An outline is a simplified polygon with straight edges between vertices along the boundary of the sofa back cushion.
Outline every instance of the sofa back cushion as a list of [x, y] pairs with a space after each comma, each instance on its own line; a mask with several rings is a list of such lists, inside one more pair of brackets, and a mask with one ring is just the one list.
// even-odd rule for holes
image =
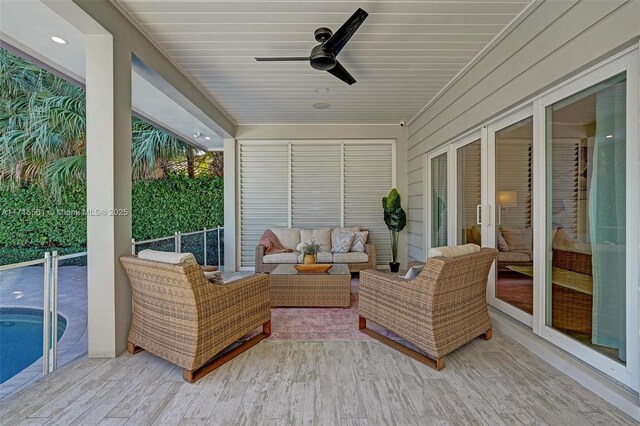
[[326, 252], [331, 252], [331, 232], [330, 228], [321, 228], [317, 229], [300, 229], [300, 243], [307, 244], [313, 241], [321, 245], [321, 251]]
[[501, 231], [505, 241], [508, 247], [508, 251], [530, 252], [532, 249], [532, 227], [523, 228], [519, 228], [503, 227]]
[[284, 247], [295, 251], [297, 246], [301, 242], [300, 235], [300, 229], [296, 228], [271, 228], [271, 230], [276, 236], [280, 242]]
[[446, 246], [434, 248], [430, 248], [428, 257], [456, 257], [476, 253], [480, 251], [480, 246], [473, 244], [464, 244], [466, 245], [454, 246]]

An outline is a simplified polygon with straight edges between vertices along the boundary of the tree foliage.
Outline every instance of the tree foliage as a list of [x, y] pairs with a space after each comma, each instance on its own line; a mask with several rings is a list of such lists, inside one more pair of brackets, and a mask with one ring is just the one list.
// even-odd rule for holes
[[[35, 183], [48, 188], [59, 200], [73, 184], [84, 180], [86, 173], [85, 142], [86, 138], [86, 98], [84, 90], [47, 71], [40, 68], [5, 50], [0, 48], [0, 182], [9, 182], [14, 189], [29, 183]], [[184, 173], [191, 177], [198, 175], [213, 176], [208, 165], [214, 163], [219, 154], [200, 152], [171, 134], [136, 117], [132, 117], [132, 163], [134, 179], [152, 179], [163, 178], [171, 171]]]

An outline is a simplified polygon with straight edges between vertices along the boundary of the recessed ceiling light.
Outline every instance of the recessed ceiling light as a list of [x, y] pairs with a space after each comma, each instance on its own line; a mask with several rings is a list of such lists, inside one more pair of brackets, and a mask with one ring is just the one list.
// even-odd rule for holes
[[51, 36], [50, 39], [54, 42], [58, 44], [64, 45], [68, 44], [68, 41], [60, 37], [56, 36]]
[[204, 139], [207, 140], [211, 140], [211, 137], [209, 136], [204, 136]]
[[608, 139], [613, 138], [613, 135], [606, 135], [607, 140]]
[[318, 88], [314, 90], [318, 93], [324, 94], [329, 92], [329, 88], [325, 87], [320, 87], [322, 88]]
[[312, 105], [313, 108], [322, 110], [331, 108], [331, 104], [324, 102], [317, 102]]

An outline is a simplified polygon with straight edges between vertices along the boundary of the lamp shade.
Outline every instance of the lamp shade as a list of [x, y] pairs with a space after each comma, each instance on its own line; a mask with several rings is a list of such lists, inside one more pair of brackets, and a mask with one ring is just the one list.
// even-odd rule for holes
[[499, 191], [498, 193], [497, 200], [498, 204], [502, 207], [509, 208], [513, 207], [517, 207], [518, 203], [517, 196], [517, 191]]

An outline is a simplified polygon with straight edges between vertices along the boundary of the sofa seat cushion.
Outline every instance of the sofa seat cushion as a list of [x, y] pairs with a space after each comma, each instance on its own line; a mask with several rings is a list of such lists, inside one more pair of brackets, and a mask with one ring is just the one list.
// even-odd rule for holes
[[[333, 263], [333, 255], [331, 252], [325, 251], [321, 251], [316, 254], [316, 262], [319, 263]], [[302, 252], [298, 257], [298, 263], [303, 263], [304, 258], [304, 254]]]
[[357, 252], [350, 252], [346, 253], [333, 253], [333, 263], [366, 263], [369, 261], [369, 257], [367, 253]]
[[331, 232], [330, 228], [321, 228], [319, 229], [300, 229], [300, 242], [304, 244], [310, 243], [313, 241], [321, 245], [321, 251], [331, 251]]
[[523, 252], [509, 251], [507, 252], [499, 252], [497, 258], [498, 262], [531, 262], [532, 260], [531, 254], [528, 252]]
[[452, 246], [446, 246], [433, 248], [429, 250], [428, 257], [454, 257], [466, 255], [475, 253], [480, 251], [480, 246], [473, 244], [464, 244], [466, 245]]
[[295, 251], [291, 253], [280, 253], [265, 255], [263, 258], [263, 263], [268, 264], [298, 264], [298, 257], [301, 253]]
[[271, 230], [276, 236], [282, 245], [286, 248], [295, 251], [297, 246], [301, 243], [300, 234], [300, 229], [296, 228], [272, 228]]

